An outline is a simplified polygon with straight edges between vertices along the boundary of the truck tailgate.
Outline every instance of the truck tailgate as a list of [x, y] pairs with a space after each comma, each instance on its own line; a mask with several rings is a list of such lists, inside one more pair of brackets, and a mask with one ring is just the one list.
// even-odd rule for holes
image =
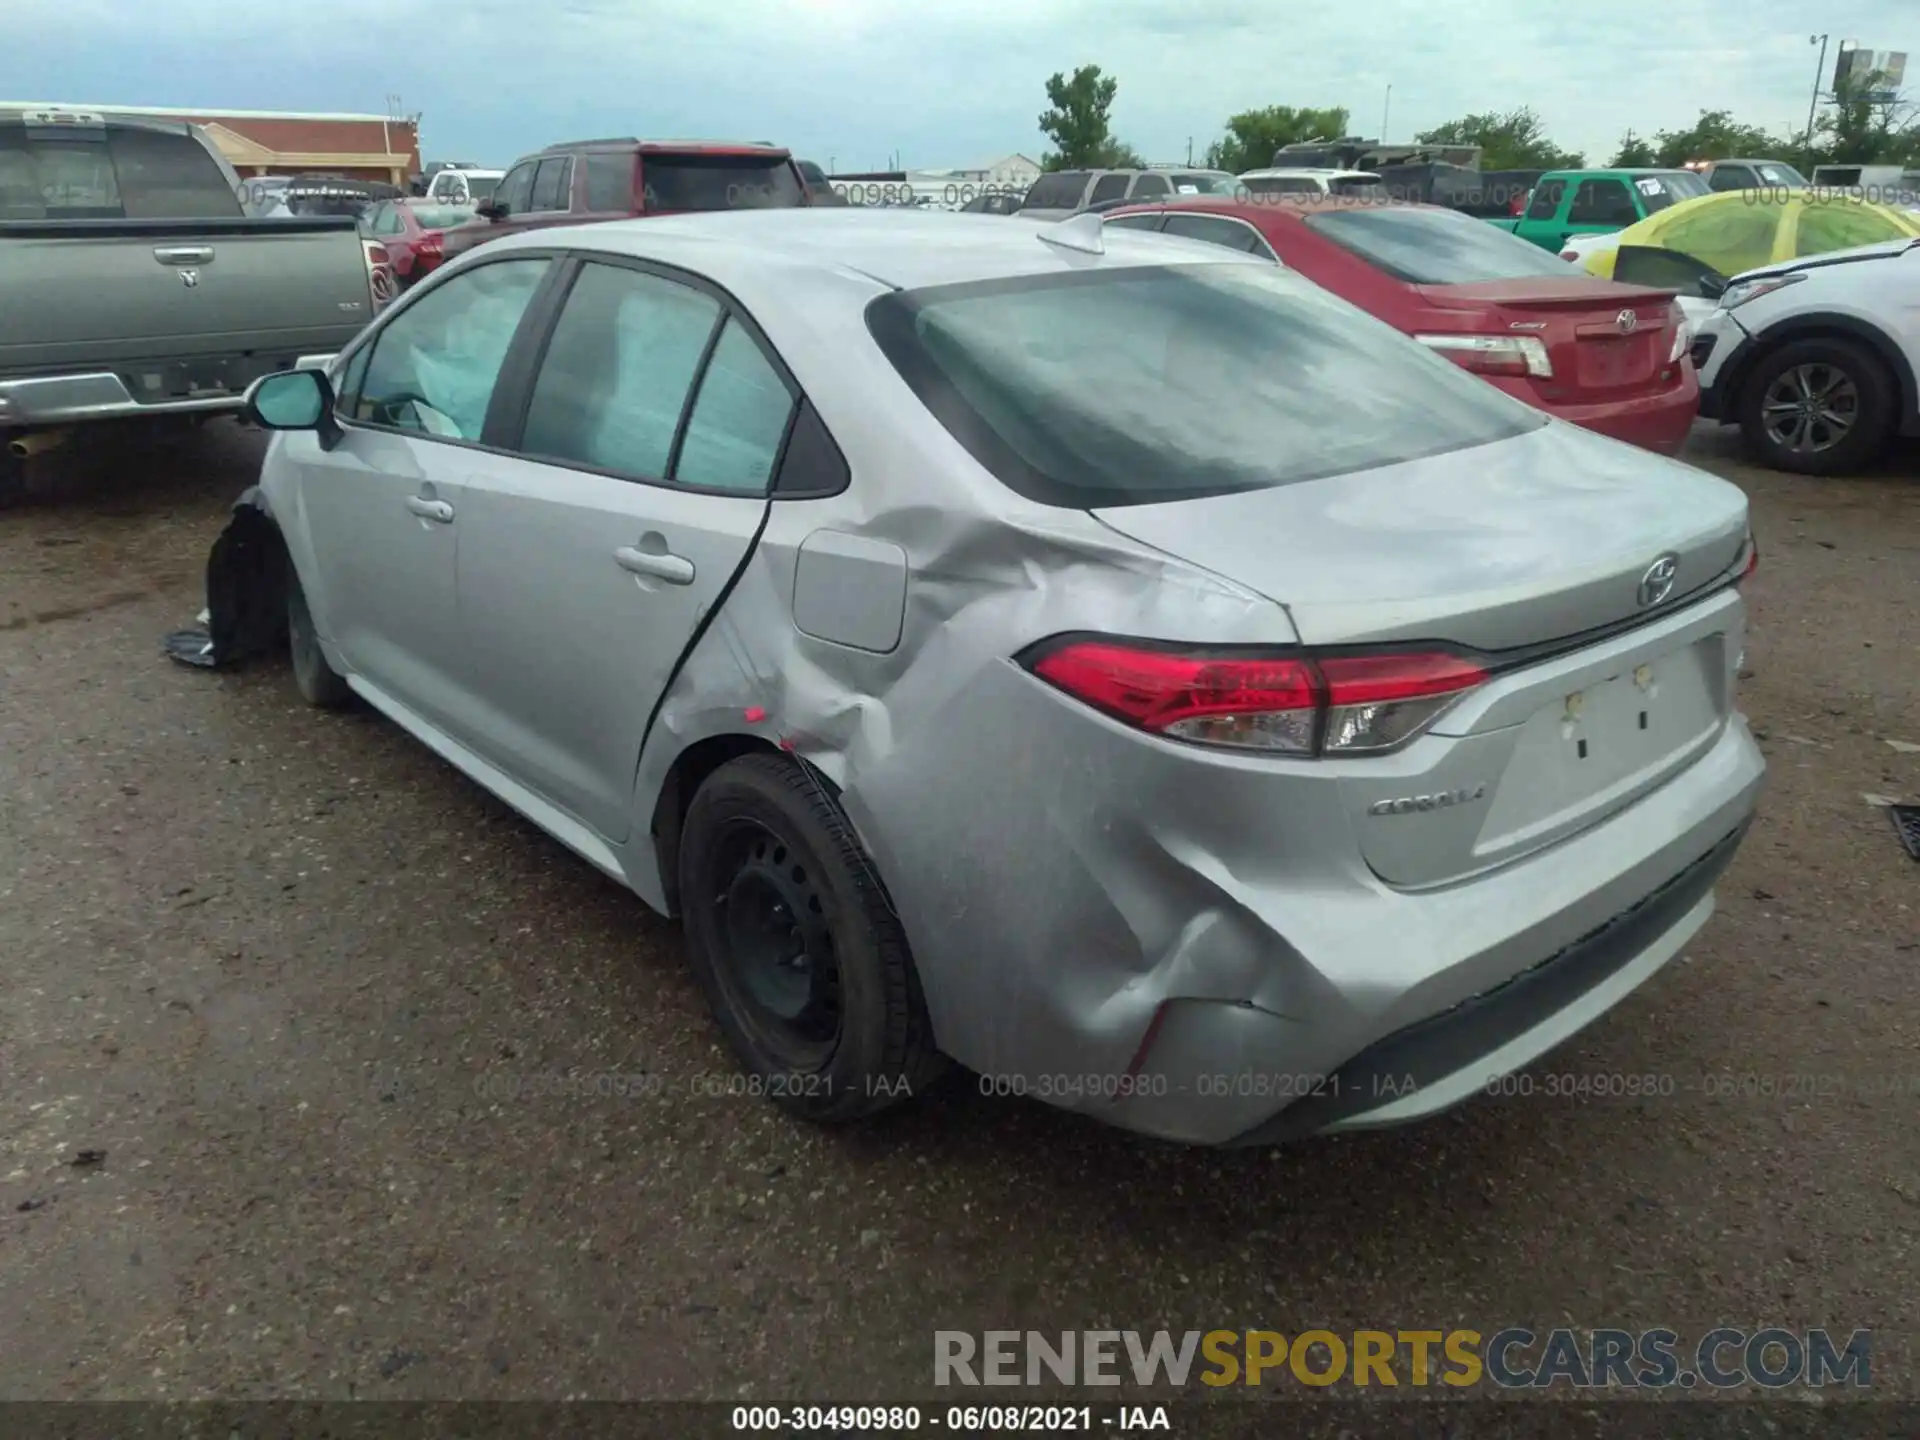
[[0, 374], [44, 373], [166, 356], [173, 358], [268, 351], [326, 353], [343, 346], [373, 316], [363, 246], [352, 221], [335, 217], [271, 219], [29, 221], [0, 223], [0, 274], [4, 275], [6, 323], [0, 327]]

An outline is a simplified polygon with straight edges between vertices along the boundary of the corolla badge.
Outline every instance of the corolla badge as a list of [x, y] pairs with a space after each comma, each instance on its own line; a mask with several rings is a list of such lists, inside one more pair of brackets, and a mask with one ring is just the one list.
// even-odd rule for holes
[[1472, 787], [1462, 787], [1440, 792], [1381, 800], [1369, 806], [1367, 814], [1371, 816], [1401, 815], [1450, 808], [1484, 799], [1488, 787], [1483, 783]]
[[1637, 602], [1641, 608], [1648, 608], [1659, 604], [1668, 598], [1674, 587], [1678, 569], [1678, 556], [1670, 553], [1658, 558], [1645, 572], [1638, 585]]

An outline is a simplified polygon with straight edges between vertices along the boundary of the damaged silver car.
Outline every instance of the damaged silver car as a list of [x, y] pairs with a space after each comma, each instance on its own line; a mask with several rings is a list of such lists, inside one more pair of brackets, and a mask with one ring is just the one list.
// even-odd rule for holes
[[283, 597], [299, 689], [317, 705], [362, 698], [662, 912], [683, 917], [690, 961], [738, 1060], [799, 1115], [847, 1121], [919, 1091], [951, 1056], [996, 1092], [1039, 1097], [1162, 1138], [1223, 1145], [1406, 1121], [1463, 1101], [1596, 1018], [1673, 958], [1700, 928], [1757, 803], [1764, 765], [1734, 702], [1753, 549], [1742, 492], [1697, 470], [1550, 420], [1276, 265], [1218, 247], [1070, 222], [1047, 229], [982, 217], [805, 210], [672, 217], [540, 232], [493, 243], [412, 291], [328, 369], [262, 380], [249, 410], [274, 436], [261, 489], [291, 562]]

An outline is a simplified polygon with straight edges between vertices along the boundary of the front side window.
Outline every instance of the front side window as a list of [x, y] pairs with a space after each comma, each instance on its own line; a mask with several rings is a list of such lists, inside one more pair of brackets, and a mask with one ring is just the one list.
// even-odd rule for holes
[[500, 369], [528, 304], [551, 264], [545, 257], [485, 263], [451, 279], [398, 314], [375, 338], [365, 373], [348, 412], [348, 419], [455, 440], [479, 442]]
[[524, 214], [530, 207], [535, 173], [537, 166], [535, 162], [525, 162], [514, 167], [502, 180], [496, 193], [498, 202], [506, 206], [510, 214]]
[[1530, 220], [1551, 220], [1556, 217], [1564, 195], [1565, 183], [1562, 179], [1544, 183], [1537, 187], [1526, 213], [1526, 218]]
[[1416, 285], [1447, 285], [1536, 277], [1567, 277], [1568, 266], [1555, 254], [1472, 216], [1440, 208], [1385, 206], [1321, 212], [1305, 216], [1306, 226], [1396, 279]]
[[872, 302], [866, 318], [877, 343], [925, 406], [985, 468], [1017, 493], [1038, 503], [1084, 508], [1160, 502], [1273, 487], [1405, 462], [1522, 435], [1546, 419], [1389, 327], [1274, 265], [1248, 261], [1096, 270], [897, 292]]
[[590, 263], [580, 270], [552, 336], [534, 389], [520, 448], [529, 456], [583, 465], [640, 480], [657, 481], [668, 477], [674, 439], [692, 384], [721, 314], [718, 302], [709, 294], [663, 277], [618, 266]]
[[1746, 166], [1716, 166], [1709, 183], [1712, 191], [1721, 192], [1750, 188], [1756, 183], [1753, 171]]
[[793, 396], [756, 341], [738, 321], [728, 320], [702, 377], [672, 477], [676, 483], [760, 494], [767, 490], [794, 405]]
[[533, 212], [548, 212], [566, 209], [570, 201], [567, 182], [571, 172], [571, 157], [553, 157], [540, 162], [534, 181], [531, 203]]
[[1580, 182], [1568, 215], [1569, 224], [1584, 224], [1630, 225], [1641, 217], [1623, 182], [1612, 179], [1593, 179]]

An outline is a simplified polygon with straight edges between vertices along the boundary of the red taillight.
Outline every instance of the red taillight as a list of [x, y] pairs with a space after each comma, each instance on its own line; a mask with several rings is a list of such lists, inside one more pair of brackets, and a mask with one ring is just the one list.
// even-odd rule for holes
[[415, 242], [413, 248], [416, 255], [437, 258], [442, 255], [444, 238], [441, 231], [429, 231], [420, 236]]
[[1748, 555], [1746, 563], [1737, 583], [1743, 582], [1757, 572], [1760, 556], [1756, 539], [1749, 535], [1747, 543], [1748, 547]]
[[1418, 333], [1412, 337], [1466, 369], [1486, 375], [1522, 376], [1550, 379], [1553, 375], [1551, 359], [1543, 341], [1535, 336], [1511, 336], [1439, 333]]
[[1242, 655], [1195, 654], [1106, 640], [1083, 640], [1048, 649], [1030, 664], [1034, 673], [1067, 694], [1143, 730], [1181, 740], [1296, 755], [1370, 753], [1392, 748], [1419, 733], [1458, 697], [1489, 678], [1483, 668], [1445, 653], [1372, 654], [1316, 657], [1300, 654]]

